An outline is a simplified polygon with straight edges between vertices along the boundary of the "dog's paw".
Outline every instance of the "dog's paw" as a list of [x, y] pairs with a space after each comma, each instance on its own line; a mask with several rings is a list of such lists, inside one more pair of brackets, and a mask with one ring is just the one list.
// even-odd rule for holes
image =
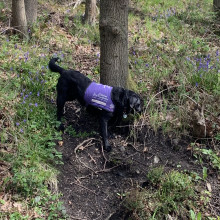
[[108, 146], [104, 146], [104, 150], [108, 152], [110, 152], [112, 149], [111, 145], [106, 145]]

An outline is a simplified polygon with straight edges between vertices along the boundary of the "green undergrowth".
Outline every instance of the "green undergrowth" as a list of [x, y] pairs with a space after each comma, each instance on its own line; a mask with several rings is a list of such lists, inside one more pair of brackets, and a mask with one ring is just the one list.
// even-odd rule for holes
[[131, 213], [131, 219], [136, 219], [140, 220], [149, 219], [167, 219], [172, 218], [179, 219], [192, 219], [193, 213], [195, 217], [196, 216], [201, 216], [205, 209], [206, 211], [205, 207], [210, 199], [210, 192], [206, 191], [202, 191], [197, 180], [196, 181], [195, 175], [186, 174], [186, 173], [173, 170], [168, 172], [164, 172], [164, 167], [157, 167], [159, 168], [154, 168], [148, 172], [144, 188], [138, 189], [130, 192], [127, 196], [125, 200], [125, 206], [127, 210]]
[[77, 132], [72, 126], [68, 126], [65, 130], [65, 132], [72, 136], [72, 137], [79, 138], [84, 138], [93, 136], [97, 133], [93, 131], [94, 132], [88, 132], [90, 133], [86, 132]]
[[[55, 148], [55, 140], [61, 140], [61, 134], [55, 130], [56, 123], [54, 98], [55, 94], [55, 75], [49, 72], [47, 67], [49, 58], [48, 48], [42, 48], [38, 45], [19, 40], [15, 37], [0, 36], [0, 67], [0, 79], [0, 118], [1, 122], [0, 133], [1, 141], [0, 162], [4, 161], [8, 167], [5, 167], [11, 172], [6, 172], [0, 187], [2, 192], [14, 195], [10, 199], [6, 197], [1, 198], [1, 203], [6, 206], [3, 213], [1, 209], [0, 219], [10, 215], [10, 219], [32, 219], [34, 216], [39, 219], [51, 219], [58, 218], [62, 219], [65, 215], [65, 210], [61, 202], [59, 202], [59, 195], [57, 191], [57, 176], [58, 172], [55, 167], [62, 162], [62, 156]], [[10, 209], [10, 203], [13, 208]]]
[[[175, 136], [187, 135], [191, 135], [192, 127], [192, 114], [196, 106], [204, 106], [205, 110], [205, 118], [212, 123], [214, 127], [219, 123], [217, 117], [219, 111], [220, 85], [219, 40], [219, 35], [214, 34], [217, 28], [218, 23], [218, 19], [212, 10], [212, 1], [184, 1], [177, 4], [176, 6], [175, 1], [140, 1], [138, 0], [133, 3], [132, 7], [137, 9], [131, 11], [129, 15], [129, 26], [130, 36], [129, 41], [130, 53], [129, 60], [132, 77], [136, 79], [139, 90], [145, 97], [146, 111], [149, 116], [150, 124], [156, 132], [160, 127], [166, 133], [171, 133], [175, 129]], [[213, 129], [212, 133], [214, 138], [219, 132], [219, 129]]]
[[[148, 124], [156, 131], [162, 128], [162, 132], [172, 138], [184, 136], [188, 136], [197, 140], [204, 138], [203, 143], [197, 147], [193, 147], [193, 153], [201, 165], [207, 163], [213, 168], [219, 172], [219, 147], [220, 143], [219, 138], [219, 122], [218, 115], [220, 111], [220, 75], [219, 48], [220, 38], [217, 31], [219, 22], [218, 18], [212, 9], [212, 1], [183, 1], [176, 4], [175, 1], [144, 1], [138, 0], [133, 2], [129, 17], [129, 33], [130, 31], [129, 44], [130, 52], [129, 57], [130, 73], [136, 84], [136, 90], [140, 92], [144, 98], [146, 108], [142, 123]], [[201, 133], [194, 134], [193, 131], [201, 119], [205, 120], [204, 128], [208, 130], [206, 136]], [[197, 109], [201, 112], [200, 116], [195, 119], [194, 114]], [[210, 142], [208, 138], [213, 139], [213, 144]], [[203, 107], [204, 112], [200, 111]]]
[[[179, 1], [177, 5], [175, 1], [147, 1], [135, 0], [132, 5], [129, 16], [129, 46], [130, 50], [129, 59], [130, 70], [132, 77], [136, 80], [137, 88], [144, 98], [146, 107], [145, 114], [142, 120], [142, 124], [146, 123], [157, 132], [160, 128], [163, 133], [171, 138], [185, 136], [196, 139], [190, 148], [197, 163], [203, 167], [203, 175], [207, 177], [213, 171], [219, 173], [220, 158], [219, 123], [218, 115], [220, 111], [220, 78], [219, 47], [220, 39], [218, 33], [218, 17], [213, 13], [212, 6], [213, 1]], [[132, 212], [132, 219], [217, 219], [218, 216], [207, 215], [210, 198], [210, 191], [203, 195], [202, 191], [197, 192], [197, 184], [205, 185], [200, 179], [197, 183], [187, 174], [175, 171], [165, 174], [156, 169], [156, 171], [151, 171], [148, 177], [149, 184], [146, 189], [138, 189], [131, 192], [127, 199], [128, 210]], [[200, 119], [205, 119], [208, 134], [199, 137], [192, 133]], [[201, 108], [206, 109], [196, 120], [194, 116], [195, 110], [199, 109], [201, 114]], [[196, 142], [202, 137], [200, 144]], [[173, 190], [168, 190], [171, 185]], [[201, 206], [198, 204], [206, 204]]]
[[[75, 9], [48, 0], [48, 9], [43, 0], [39, 2], [40, 11], [38, 21], [30, 30], [31, 39], [28, 43], [3, 31], [0, 37], [0, 135], [1, 139], [0, 152], [0, 162], [4, 161], [4, 175], [0, 177], [0, 203], [4, 208], [4, 212], [0, 213], [0, 218], [23, 219], [60, 219], [65, 218], [65, 209], [60, 201], [57, 191], [57, 164], [61, 163], [61, 155], [55, 148], [55, 140], [60, 140], [62, 135], [54, 129], [57, 125], [55, 101], [56, 97], [55, 86], [57, 82], [58, 74], [49, 72], [47, 64], [53, 54], [63, 58], [62, 66], [73, 68], [81, 66], [73, 58], [77, 48], [96, 46], [100, 44], [98, 23], [92, 27], [82, 24], [82, 15], [84, 11], [84, 4]], [[146, 109], [144, 115], [142, 124], [148, 124], [156, 131], [161, 128], [163, 132], [171, 137], [185, 135], [192, 137], [192, 113], [195, 108], [205, 106], [204, 119], [209, 122], [211, 130], [209, 138], [214, 140], [215, 145], [202, 145], [192, 144], [193, 154], [201, 164], [207, 163], [215, 170], [219, 170], [219, 134], [218, 123], [220, 87], [219, 38], [217, 30], [218, 25], [216, 16], [212, 11], [212, 0], [198, 1], [168, 1], [160, 0], [154, 1], [134, 0], [129, 15], [129, 70], [131, 81], [129, 86], [143, 97]], [[168, 218], [172, 215], [196, 219], [204, 212], [203, 206], [197, 206], [202, 196], [209, 199], [209, 195], [199, 195], [196, 191], [195, 180], [188, 174], [175, 171], [164, 173], [162, 169], [149, 172], [148, 177], [150, 184], [149, 190], [132, 191], [128, 199], [128, 206], [136, 219], [157, 219]], [[4, 3], [0, 3], [0, 22], [8, 22], [9, 8], [5, 8]], [[87, 137], [93, 134], [85, 133], [78, 133], [70, 127], [66, 131], [74, 137]], [[95, 74], [99, 75], [99, 61], [100, 55], [96, 53], [96, 62], [92, 68]], [[2, 197], [2, 192], [13, 197]], [[49, 16], [50, 12], [55, 12]]]

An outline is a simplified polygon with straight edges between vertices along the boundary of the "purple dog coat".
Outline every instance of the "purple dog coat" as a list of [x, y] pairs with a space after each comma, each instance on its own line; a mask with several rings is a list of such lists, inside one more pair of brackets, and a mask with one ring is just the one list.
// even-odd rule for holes
[[105, 110], [111, 112], [113, 112], [115, 107], [112, 101], [111, 96], [112, 87], [105, 85], [100, 84], [93, 82], [92, 82], [86, 90], [85, 92], [84, 99], [86, 103], [86, 105], [91, 105]]

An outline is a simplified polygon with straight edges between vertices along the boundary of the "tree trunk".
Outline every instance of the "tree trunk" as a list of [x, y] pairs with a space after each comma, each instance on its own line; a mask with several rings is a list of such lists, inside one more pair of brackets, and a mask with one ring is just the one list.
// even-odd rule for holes
[[218, 12], [220, 11], [220, 0], [213, 0], [213, 6], [215, 11]]
[[102, 84], [106, 84], [112, 86], [127, 87], [128, 73], [128, 10], [129, 0], [101, 0], [100, 3], [100, 24], [99, 22], [101, 47], [100, 52], [100, 80]]
[[27, 23], [30, 25], [34, 23], [35, 21], [36, 23], [37, 17], [37, 0], [24, 0], [25, 4], [25, 9], [26, 13]]
[[24, 0], [12, 0], [12, 26], [19, 31], [17, 32], [20, 33], [21, 33], [27, 37], [28, 35], [27, 26], [27, 22], [26, 18], [25, 9]]
[[94, 25], [96, 20], [96, 0], [86, 0], [85, 13], [84, 22], [90, 24], [90, 25]]

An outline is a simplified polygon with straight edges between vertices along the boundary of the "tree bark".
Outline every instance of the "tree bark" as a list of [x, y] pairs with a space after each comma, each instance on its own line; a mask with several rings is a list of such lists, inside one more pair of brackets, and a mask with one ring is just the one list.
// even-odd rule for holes
[[85, 13], [84, 22], [90, 24], [90, 25], [94, 25], [96, 20], [96, 0], [86, 0]]
[[26, 14], [27, 24], [30, 25], [34, 23], [35, 21], [36, 23], [37, 17], [37, 0], [24, 0], [25, 4], [25, 8]]
[[101, 47], [100, 52], [100, 80], [102, 84], [106, 84], [112, 86], [127, 87], [128, 73], [128, 10], [129, 0], [100, 0], [100, 20], [99, 24], [100, 34]]
[[12, 0], [12, 27], [13, 27], [18, 30], [18, 33], [21, 33], [27, 37], [28, 35], [27, 26], [27, 22], [26, 18], [25, 9], [24, 0]]
[[214, 11], [219, 12], [220, 10], [220, 0], [213, 0], [213, 5]]

